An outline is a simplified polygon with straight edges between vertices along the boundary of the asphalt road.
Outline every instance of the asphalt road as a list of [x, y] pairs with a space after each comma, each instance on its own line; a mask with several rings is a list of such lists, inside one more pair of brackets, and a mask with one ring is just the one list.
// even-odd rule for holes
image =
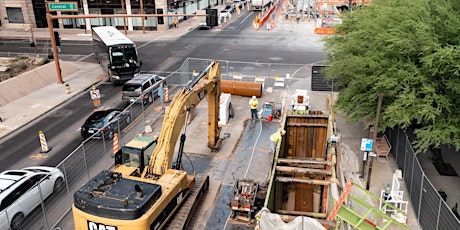
[[[254, 14], [247, 12], [235, 18], [222, 29], [202, 30], [194, 30], [181, 37], [165, 36], [158, 38], [153, 38], [149, 41], [136, 41], [140, 58], [143, 62], [143, 72], [168, 73], [175, 71], [188, 57], [243, 62], [308, 64], [324, 60], [325, 56], [320, 47], [314, 44], [310, 44], [294, 33], [273, 31], [269, 33], [252, 31], [251, 24]], [[46, 160], [47, 165], [56, 165], [81, 143], [81, 138], [77, 130], [94, 108], [87, 94], [83, 93], [70, 102], [52, 111], [26, 127], [22, 128], [0, 143], [1, 152], [0, 170], [25, 167], [34, 163], [28, 156], [32, 153], [38, 153], [40, 149], [37, 133], [40, 129], [46, 133], [48, 142], [58, 153]], [[71, 41], [67, 40], [62, 42], [60, 58], [67, 61], [75, 61], [96, 62], [90, 41]], [[4, 45], [0, 47], [0, 56], [9, 56], [22, 53], [34, 53], [27, 40], [4, 40]], [[119, 100], [121, 87], [108, 84], [102, 84], [98, 87], [102, 92], [104, 100], [117, 107], [123, 106]], [[48, 42], [39, 40], [37, 46], [38, 53], [46, 53]]]

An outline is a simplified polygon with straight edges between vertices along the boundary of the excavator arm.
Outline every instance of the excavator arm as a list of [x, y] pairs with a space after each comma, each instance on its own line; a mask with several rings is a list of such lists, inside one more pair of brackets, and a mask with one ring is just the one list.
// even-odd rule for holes
[[187, 118], [186, 115], [188, 110], [192, 109], [198, 105], [205, 97], [208, 101], [208, 146], [213, 151], [217, 151], [220, 147], [222, 139], [220, 137], [220, 129], [218, 126], [220, 87], [221, 75], [219, 63], [213, 61], [206, 69], [202, 71], [186, 86], [179, 91], [174, 97], [165, 115], [157, 145], [151, 156], [149, 166], [146, 167], [142, 175], [143, 178], [162, 175], [167, 169], [171, 168], [175, 149], [176, 143]]

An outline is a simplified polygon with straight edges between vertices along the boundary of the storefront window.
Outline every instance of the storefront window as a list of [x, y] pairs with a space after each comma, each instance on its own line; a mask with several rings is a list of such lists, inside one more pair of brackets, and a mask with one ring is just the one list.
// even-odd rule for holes
[[9, 23], [24, 23], [24, 18], [23, 16], [22, 9], [18, 7], [6, 7], [8, 18]]

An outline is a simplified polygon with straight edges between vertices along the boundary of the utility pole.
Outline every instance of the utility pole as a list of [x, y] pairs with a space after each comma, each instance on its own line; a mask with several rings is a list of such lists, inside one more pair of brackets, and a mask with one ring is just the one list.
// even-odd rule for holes
[[383, 98], [383, 94], [379, 94], [378, 98], [378, 102], [377, 107], [375, 121], [373, 136], [372, 141], [373, 139], [373, 149], [374, 151], [372, 157], [370, 154], [368, 157], [369, 170], [367, 175], [366, 188], [368, 190], [369, 190], [371, 174], [373, 165], [373, 159], [376, 154], [375, 153], [375, 149], [377, 136], [379, 123], [379, 118], [381, 111], [381, 107]]
[[63, 84], [63, 81], [61, 71], [58, 54], [56, 46], [56, 43], [53, 28], [51, 16], [50, 12], [46, 14], [48, 26], [49, 30], [51, 43], [51, 47], [53, 52], [53, 58], [56, 66], [56, 70], [59, 84]]

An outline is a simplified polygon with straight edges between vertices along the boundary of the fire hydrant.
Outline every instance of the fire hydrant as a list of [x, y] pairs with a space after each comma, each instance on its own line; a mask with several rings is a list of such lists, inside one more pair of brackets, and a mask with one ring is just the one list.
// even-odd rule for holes
[[65, 85], [67, 95], [68, 94], [70, 94], [71, 90], [70, 86], [67, 82]]

